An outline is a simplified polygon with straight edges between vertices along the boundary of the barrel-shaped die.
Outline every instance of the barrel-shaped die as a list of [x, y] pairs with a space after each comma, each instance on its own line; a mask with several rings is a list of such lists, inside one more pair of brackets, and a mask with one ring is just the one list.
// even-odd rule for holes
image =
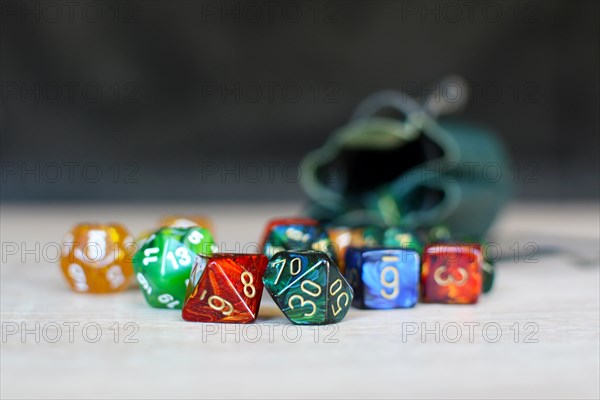
[[128, 288], [133, 274], [133, 269], [131, 263], [131, 255], [135, 250], [135, 244], [128, 232], [122, 225], [114, 223], [109, 224], [87, 223], [82, 223], [75, 226], [67, 235], [64, 241], [64, 245], [60, 260], [60, 266], [68, 283], [74, 291], [84, 293], [110, 293], [124, 290]]

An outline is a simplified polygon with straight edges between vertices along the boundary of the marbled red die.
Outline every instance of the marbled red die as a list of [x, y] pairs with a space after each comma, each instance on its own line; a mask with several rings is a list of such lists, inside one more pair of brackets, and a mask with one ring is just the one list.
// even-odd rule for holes
[[423, 258], [423, 263], [421, 276], [422, 288], [422, 301], [427, 302], [432, 302], [458, 304], [468, 304], [477, 302], [482, 289], [482, 270], [483, 258], [480, 246], [475, 244], [436, 244], [426, 247]]
[[263, 284], [262, 280], [268, 261], [267, 257], [261, 254], [234, 254], [218, 253], [210, 257], [201, 255], [197, 255], [191, 275], [182, 312], [183, 319], [195, 322], [248, 323], [255, 320], [259, 310], [263, 289]]

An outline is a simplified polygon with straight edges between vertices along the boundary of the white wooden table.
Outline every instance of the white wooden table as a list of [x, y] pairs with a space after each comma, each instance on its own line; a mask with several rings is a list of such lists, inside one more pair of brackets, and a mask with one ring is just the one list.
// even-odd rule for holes
[[[496, 242], [503, 244], [495, 288], [475, 306], [419, 305], [413, 309], [386, 311], [351, 310], [343, 322], [334, 327], [300, 328], [289, 324], [265, 292], [259, 319], [255, 325], [220, 325], [183, 322], [178, 311], [151, 309], [137, 289], [114, 295], [79, 295], [68, 290], [56, 262], [56, 246], [74, 223], [84, 220], [121, 221], [134, 233], [154, 226], [159, 216], [176, 212], [209, 214], [215, 223], [217, 240], [226, 251], [257, 240], [267, 219], [293, 214], [300, 208], [293, 204], [242, 205], [190, 204], [45, 205], [41, 206], [2, 205], [0, 227], [2, 246], [1, 287], [1, 398], [310, 398], [440, 398], [596, 398], [600, 397], [599, 272], [599, 204], [554, 204], [513, 204], [496, 224]], [[524, 262], [531, 249], [530, 241], [539, 246], [537, 251]]]

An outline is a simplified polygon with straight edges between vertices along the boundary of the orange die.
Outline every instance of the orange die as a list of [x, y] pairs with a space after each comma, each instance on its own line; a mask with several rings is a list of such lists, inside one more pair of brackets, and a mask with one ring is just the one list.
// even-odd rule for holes
[[339, 270], [344, 274], [345, 270], [345, 256], [347, 249], [351, 246], [352, 238], [352, 232], [351, 228], [345, 227], [334, 227], [326, 229], [330, 238], [334, 245], [333, 248], [337, 257], [337, 262]]
[[354, 227], [337, 226], [328, 228], [327, 232], [334, 245], [333, 247], [337, 257], [337, 262], [339, 270], [344, 274], [346, 265], [345, 261], [345, 256], [346, 252], [349, 247], [359, 248], [376, 247], [381, 247], [383, 242], [383, 229], [376, 226]]
[[425, 248], [421, 277], [422, 287], [422, 301], [429, 302], [463, 304], [476, 303], [482, 289], [482, 270], [483, 258], [480, 246], [472, 244], [434, 244]]
[[167, 215], [162, 218], [159, 223], [159, 227], [171, 227], [186, 228], [194, 226], [199, 226], [207, 229], [211, 231], [213, 230], [212, 223], [207, 217], [194, 215], [182, 216], [184, 215]]
[[93, 224], [84, 223], [76, 225], [65, 238], [60, 263], [61, 268], [71, 288], [76, 292], [107, 293], [123, 290], [129, 286], [133, 273], [131, 258], [136, 249], [133, 240], [125, 228], [118, 224]]

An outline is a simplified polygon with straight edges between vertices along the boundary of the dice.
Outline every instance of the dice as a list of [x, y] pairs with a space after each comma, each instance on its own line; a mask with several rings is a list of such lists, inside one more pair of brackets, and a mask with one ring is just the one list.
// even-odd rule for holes
[[339, 270], [344, 274], [345, 268], [345, 255], [348, 248], [350, 247], [352, 238], [352, 233], [351, 228], [345, 227], [331, 227], [327, 229], [328, 235], [333, 245], [333, 247], [336, 257]]
[[303, 218], [284, 218], [270, 221], [265, 230], [262, 241], [261, 246], [265, 255], [270, 258], [276, 253], [285, 250], [296, 251], [313, 250], [325, 252], [331, 259], [336, 260], [335, 249], [325, 229], [321, 227], [317, 220]]
[[[157, 228], [163, 228], [167, 227], [176, 228], [187, 228], [197, 226], [204, 228], [211, 232], [213, 231], [212, 224], [209, 218], [203, 216], [191, 215], [166, 215], [161, 218], [158, 224]], [[136, 242], [141, 246], [153, 232], [153, 230], [143, 230], [137, 237]]]
[[398, 227], [390, 227], [385, 230], [383, 237], [383, 246], [387, 248], [394, 248], [409, 249], [421, 254], [422, 250], [422, 245], [415, 234], [408, 230]]
[[489, 292], [493, 286], [495, 275], [495, 258], [498, 254], [498, 249], [483, 238], [458, 236], [452, 235], [449, 229], [441, 224], [430, 229], [428, 236], [429, 242], [440, 243], [460, 243], [472, 245], [478, 245], [482, 253], [483, 258], [482, 269], [482, 292], [485, 293]]
[[210, 257], [202, 255], [197, 255], [187, 289], [186, 297], [182, 312], [182, 316], [184, 320], [196, 322], [244, 323], [254, 322], [258, 314], [263, 290], [262, 278], [268, 261], [267, 257], [261, 254], [237, 254], [219, 253]]
[[384, 232], [383, 228], [378, 226], [372, 225], [368, 226], [356, 227], [351, 229], [351, 246], [359, 248], [364, 247], [377, 247], [382, 245]]
[[456, 304], [465, 304], [476, 303], [482, 290], [482, 268], [483, 260], [481, 248], [478, 244], [454, 244], [447, 243], [430, 245], [425, 248], [421, 277], [422, 287], [422, 298], [424, 302], [432, 302]]
[[61, 269], [70, 287], [76, 292], [99, 293], [109, 293], [124, 290], [130, 285], [133, 272], [131, 261], [131, 256], [135, 250], [135, 243], [125, 228], [118, 224], [101, 224], [83, 223], [75, 226], [65, 238], [63, 249], [60, 260]]
[[347, 313], [353, 299], [353, 290], [340, 272], [335, 264], [327, 254], [317, 251], [283, 251], [272, 256], [263, 278], [265, 287], [285, 316], [294, 324], [307, 325], [316, 325], [334, 323], [341, 321]]
[[350, 247], [374, 247], [381, 246], [383, 238], [383, 229], [377, 226], [352, 227], [332, 227], [327, 230], [333, 245], [337, 259], [337, 264], [343, 275], [345, 271], [345, 256], [346, 250]]
[[387, 249], [349, 248], [346, 254], [346, 275], [355, 293], [353, 304], [357, 308], [373, 309], [411, 308], [418, 302], [419, 294], [420, 261], [418, 252], [404, 249]]
[[169, 227], [186, 228], [194, 226], [199, 226], [208, 230], [213, 231], [212, 223], [207, 217], [195, 215], [167, 215], [160, 219], [159, 226], [162, 227]]
[[207, 229], [196, 226], [188, 228], [162, 228], [152, 234], [142, 243], [140, 248], [132, 258], [137, 280], [148, 304], [154, 307], [160, 308], [181, 309], [184, 301], [188, 282], [195, 257], [199, 253], [211, 255], [216, 248], [212, 235]]

